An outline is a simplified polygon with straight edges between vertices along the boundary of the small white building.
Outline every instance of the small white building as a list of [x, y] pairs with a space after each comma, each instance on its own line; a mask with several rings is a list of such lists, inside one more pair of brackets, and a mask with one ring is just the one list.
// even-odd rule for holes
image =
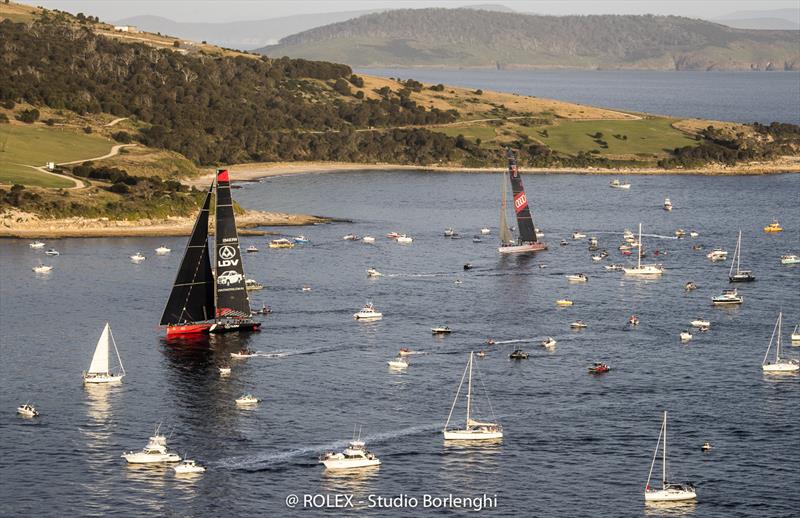
[[121, 26], [114, 26], [114, 31], [121, 32], [131, 33], [135, 33], [138, 32], [135, 26], [123, 25], [119, 25]]
[[55, 169], [55, 163], [53, 162], [47, 162], [46, 167], [47, 170], [50, 171], [54, 171]]

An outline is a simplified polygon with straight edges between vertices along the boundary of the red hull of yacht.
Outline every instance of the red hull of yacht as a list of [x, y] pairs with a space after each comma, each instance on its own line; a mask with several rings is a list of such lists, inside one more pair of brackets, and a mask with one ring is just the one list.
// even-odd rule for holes
[[202, 334], [207, 334], [212, 325], [209, 323], [202, 323], [200, 324], [194, 324], [172, 325], [168, 326], [166, 331], [167, 337], [171, 337]]

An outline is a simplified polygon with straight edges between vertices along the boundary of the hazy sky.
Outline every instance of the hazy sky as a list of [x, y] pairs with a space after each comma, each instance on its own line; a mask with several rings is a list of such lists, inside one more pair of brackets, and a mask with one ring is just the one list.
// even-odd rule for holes
[[672, 14], [700, 18], [713, 18], [737, 11], [781, 9], [785, 8], [798, 9], [798, 0], [506, 0], [500, 1], [484, 0], [226, 0], [31, 0], [24, 2], [74, 13], [79, 12], [99, 16], [101, 20], [112, 21], [137, 15], [150, 14], [187, 22], [215, 22], [272, 18], [299, 14], [392, 8], [456, 7], [472, 5], [491, 4], [504, 5], [518, 11], [545, 14]]

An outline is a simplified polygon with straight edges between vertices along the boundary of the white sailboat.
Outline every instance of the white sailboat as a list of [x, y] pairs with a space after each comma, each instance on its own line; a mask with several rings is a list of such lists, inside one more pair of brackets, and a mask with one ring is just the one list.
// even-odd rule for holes
[[[667, 478], [667, 412], [664, 411], [663, 421], [645, 489], [645, 502], [670, 502], [691, 500], [696, 498], [696, 492], [694, 487], [690, 482], [679, 483], [669, 482]], [[663, 438], [662, 475], [662, 485], [661, 489], [655, 489], [650, 486], [650, 482], [653, 470], [658, 454], [659, 447]]]
[[641, 235], [642, 229], [642, 224], [639, 222], [639, 235], [637, 251], [637, 266], [633, 268], [623, 267], [624, 274], [628, 275], [644, 277], [653, 277], [663, 275], [663, 267], [658, 264], [650, 264], [642, 265], [641, 261], [643, 244]]
[[[470, 352], [469, 359], [460, 383], [446, 423], [443, 429], [444, 440], [476, 441], [481, 440], [497, 440], [503, 437], [502, 426], [494, 422], [483, 422], [472, 419], [472, 381], [473, 359], [474, 353]], [[449, 425], [463, 385], [464, 380], [468, 377], [466, 420], [464, 428], [448, 429]], [[492, 412], [493, 419], [496, 421], [493, 411]], [[491, 411], [491, 403], [489, 405]]]
[[[782, 312], [779, 315], [771, 337], [769, 345], [762, 362], [762, 369], [764, 373], [771, 374], [797, 373], [800, 369], [800, 362], [795, 359], [783, 359], [780, 357], [781, 345]], [[776, 335], [777, 335], [775, 355], [775, 360], [769, 363], [767, 359]]]
[[[84, 383], [112, 383], [121, 382], [125, 374], [124, 368], [115, 342], [109, 325], [107, 322], [97, 343], [96, 347], [89, 370], [83, 373], [83, 377]], [[118, 368], [112, 370], [110, 367], [110, 348], [112, 344], [118, 361]]]
[[729, 278], [730, 282], [745, 282], [754, 281], [755, 279], [750, 270], [741, 270], [740, 267], [741, 245], [741, 237], [742, 233], [740, 229], [734, 256], [734, 260], [732, 261], [729, 273]]

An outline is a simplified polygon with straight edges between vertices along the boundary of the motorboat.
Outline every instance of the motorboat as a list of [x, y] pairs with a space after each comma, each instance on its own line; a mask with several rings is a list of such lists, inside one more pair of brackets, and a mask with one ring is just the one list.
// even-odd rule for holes
[[592, 261], [597, 262], [602, 261], [604, 258], [605, 257], [599, 254], [595, 254], [597, 255], [592, 255], [591, 258]]
[[457, 233], [453, 228], [449, 227], [445, 229], [444, 234], [445, 237], [451, 237]]
[[246, 248], [246, 252], [249, 253], [255, 253], [259, 252], [259, 248], [254, 245], [251, 245]]
[[49, 249], [44, 252], [44, 254], [50, 256], [59, 256], [60, 254], [56, 249], [52, 248]]
[[648, 278], [657, 277], [663, 274], [663, 267], [659, 264], [642, 264], [641, 260], [643, 256], [642, 235], [642, 226], [640, 222], [639, 227], [639, 234], [637, 252], [637, 265], [634, 267], [623, 267], [624, 274], [637, 277], [643, 277]]
[[741, 237], [742, 233], [740, 229], [734, 256], [734, 258], [731, 264], [729, 275], [730, 282], [751, 282], [755, 280], [755, 278], [750, 270], [743, 270], [740, 268], [741, 250]]
[[509, 358], [513, 360], [519, 360], [528, 359], [529, 357], [529, 353], [524, 351], [521, 349], [516, 349], [511, 353], [509, 354]]
[[155, 253], [158, 255], [165, 255], [170, 253], [171, 249], [162, 244], [162, 245], [155, 249]]
[[408, 368], [409, 364], [407, 360], [401, 356], [399, 356], [391, 360], [387, 361], [388, 366], [393, 369], [403, 369]]
[[383, 274], [374, 268], [371, 268], [367, 269], [367, 276], [370, 277], [378, 277], [383, 275]]
[[139, 252], [135, 253], [137, 254], [132, 255], [129, 257], [131, 261], [135, 263], [139, 263], [145, 260], [147, 258]]
[[605, 264], [604, 269], [608, 271], [622, 271], [624, 267], [622, 266], [624, 265], [616, 264], [609, 264], [611, 265], [606, 265]]
[[496, 344], [496, 342], [493, 338], [489, 338], [484, 342], [488, 345], [492, 345]]
[[413, 241], [413, 239], [405, 234], [402, 234], [396, 238], [396, 242], [402, 244], [411, 244]]
[[129, 464], [173, 463], [182, 461], [181, 457], [177, 454], [169, 452], [167, 448], [167, 438], [159, 433], [159, 427], [157, 427], [154, 436], [149, 437], [149, 441], [142, 451], [138, 452], [126, 452], [121, 455]]
[[692, 340], [693, 336], [689, 330], [683, 330], [680, 334], [680, 340], [683, 342], [687, 342], [691, 340]]
[[271, 307], [265, 304], [262, 304], [262, 307], [252, 312], [253, 315], [266, 315], [271, 313], [272, 312]]
[[363, 308], [353, 315], [356, 320], [377, 320], [382, 318], [383, 314], [376, 310], [371, 302], [368, 302]]
[[408, 356], [416, 353], [416, 352], [408, 348], [402, 347], [399, 351], [399, 353], [398, 353], [400, 357]]
[[365, 449], [365, 443], [359, 439], [355, 439], [349, 442], [348, 447], [341, 453], [327, 452], [320, 456], [319, 460], [328, 470], [343, 470], [367, 468], [380, 465], [381, 461], [372, 453]]
[[699, 251], [703, 250], [703, 245], [699, 244], [696, 244], [692, 245], [692, 250], [695, 251]]
[[465, 263], [463, 266], [463, 270], [469, 270], [473, 268], [474, 267], [470, 264], [472, 263]]
[[181, 463], [173, 467], [174, 472], [179, 475], [188, 474], [198, 474], [203, 473], [207, 470], [205, 467], [199, 464], [194, 460], [184, 459]]
[[684, 285], [684, 290], [687, 292], [693, 291], [697, 289], [697, 285], [694, 282], [690, 281]]
[[309, 243], [310, 241], [307, 237], [303, 235], [299, 235], [292, 238], [292, 241], [297, 244], [302, 244]]
[[706, 441], [706, 443], [705, 441], [701, 447], [701, 450], [705, 452], [710, 451], [712, 448], [712, 444], [711, 446], [710, 442]]
[[222, 377], [227, 376], [231, 374], [231, 367], [227, 365], [223, 365], [218, 368], [219, 374]]
[[309, 286], [308, 285], [304, 285], [301, 289], [302, 292], [311, 292], [312, 290], [313, 289]]
[[[495, 441], [503, 438], [503, 431], [501, 425], [497, 423], [490, 402], [488, 405], [493, 417], [493, 422], [484, 422], [476, 420], [472, 418], [472, 407], [474, 398], [472, 388], [473, 377], [472, 374], [474, 353], [470, 352], [469, 359], [463, 374], [447, 420], [443, 429], [444, 441], [483, 441], [490, 440]], [[462, 386], [465, 379], [468, 380], [466, 399], [466, 418], [463, 428], [450, 428], [449, 425], [453, 417], [453, 413], [458, 402]]]
[[285, 238], [278, 238], [280, 239], [271, 240], [269, 243], [269, 248], [274, 249], [294, 248], [295, 244], [291, 241]]
[[544, 232], [540, 229], [537, 227], [535, 227], [535, 235], [538, 237], [544, 237]]
[[[83, 381], [87, 384], [94, 384], [117, 383], [121, 382], [125, 374], [117, 346], [113, 337], [109, 323], [106, 324], [97, 343], [89, 369], [83, 373]], [[118, 363], [112, 369], [110, 358], [110, 352], [112, 345]]]
[[635, 315], [631, 315], [628, 320], [628, 324], [631, 326], [636, 326], [638, 325], [640, 321], [638, 317]]
[[479, 358], [484, 358], [486, 354], [485, 353], [483, 350], [481, 350], [475, 355]]
[[678, 229], [676, 230], [675, 230], [674, 234], [678, 239], [685, 237], [686, 233], [686, 231], [682, 229]]
[[[667, 476], [667, 412], [665, 410], [662, 425], [645, 488], [644, 496], [646, 502], [670, 502], [692, 500], [696, 498], [696, 491], [693, 485], [687, 482], [679, 483], [669, 482]], [[662, 467], [662, 489], [656, 489], [650, 486], [650, 482], [659, 451], [659, 446], [663, 444]]]
[[485, 227], [484, 227], [480, 229], [480, 233], [484, 235], [487, 235], [491, 233], [491, 231], [489, 228]]
[[343, 236], [343, 240], [350, 241], [357, 241], [361, 239], [360, 237], [355, 234], [351, 234], [353, 233]]
[[257, 352], [254, 351], [248, 348], [243, 348], [236, 352], [230, 353], [230, 356], [237, 359], [248, 358], [257, 356]]
[[432, 334], [449, 334], [453, 331], [447, 326], [438, 326], [431, 328], [431, 330]]
[[559, 241], [560, 246], [568, 246], [569, 243], [568, 242], [566, 239], [563, 239]]
[[397, 232], [390, 232], [386, 234], [386, 237], [390, 239], [397, 239], [401, 234]]
[[556, 305], [562, 307], [568, 307], [573, 305], [574, 304], [572, 300], [566, 299], [560, 299], [556, 301]]
[[629, 243], [633, 243], [635, 240], [635, 234], [629, 229], [624, 229], [623, 234], [623, 240]]
[[375, 243], [375, 237], [371, 236], [365, 236], [362, 238], [362, 242], [367, 244], [371, 244]]
[[767, 233], [776, 233], [781, 232], [784, 230], [783, 229], [780, 225], [777, 219], [774, 219], [773, 222], [763, 228], [764, 232]]
[[588, 243], [590, 247], [597, 247], [598, 245], [598, 241], [597, 237], [593, 236], [588, 239]]
[[[796, 359], [786, 359], [781, 357], [782, 312], [780, 312], [777, 320], [766, 352], [762, 364], [762, 369], [765, 374], [792, 374], [800, 372], [800, 362]], [[772, 347], [773, 341], [776, 343], [774, 360], [770, 361], [768, 359], [769, 354]]]
[[626, 190], [630, 189], [631, 185], [630, 183], [624, 183], [619, 180], [619, 179], [615, 179], [610, 182], [610, 187], [613, 188]]
[[579, 274], [572, 274], [566, 275], [567, 280], [570, 282], [588, 282], [588, 278], [585, 274], [581, 273], [577, 273]]
[[584, 329], [588, 327], [588, 325], [581, 320], [576, 320], [578, 321], [573, 322], [570, 324], [570, 328], [575, 329]]
[[691, 236], [689, 237], [695, 238], [699, 236], [699, 233], [696, 231], [690, 231], [689, 235]]
[[735, 305], [743, 303], [743, 297], [739, 295], [737, 289], [727, 289], [723, 290], [722, 294], [712, 298], [712, 303], [715, 305]]
[[800, 264], [800, 256], [793, 254], [789, 254], [781, 256], [781, 264], [784, 265]]
[[541, 345], [546, 348], [551, 349], [549, 348], [553, 348], [557, 345], [557, 341], [552, 337], [547, 337], [546, 339], [541, 342]]
[[482, 237], [478, 235], [474, 235], [472, 239], [472, 242], [475, 243], [481, 243], [482, 241]]
[[31, 249], [40, 249], [44, 247], [45, 245], [45, 243], [37, 240], [28, 244]]
[[40, 263], [39, 265], [32, 267], [32, 271], [39, 274], [49, 273], [53, 270], [53, 266], [49, 265], [45, 265]]
[[628, 251], [632, 249], [631, 245], [627, 244], [622, 244], [618, 246], [618, 250], [623, 251]]
[[17, 413], [21, 416], [30, 418], [37, 417], [40, 415], [37, 409], [30, 403], [26, 402], [25, 404], [20, 405], [17, 409]]
[[235, 400], [236, 406], [252, 406], [257, 404], [261, 401], [251, 394], [244, 394]]
[[691, 326], [697, 328], [710, 328], [711, 324], [711, 322], [705, 319], [699, 318], [692, 320], [690, 323]]
[[263, 285], [257, 281], [253, 279], [246, 279], [245, 281], [245, 285], [246, 291], [256, 291], [264, 289]]
[[594, 374], [601, 374], [606, 373], [610, 371], [610, 367], [606, 364], [601, 362], [594, 362], [592, 366], [588, 367], [589, 373]]
[[587, 235], [581, 232], [577, 231], [576, 231], [572, 233], [572, 239], [574, 240], [578, 240], [583, 239], [587, 237]]
[[727, 251], [720, 248], [715, 248], [706, 255], [707, 258], [715, 262], [719, 261], [723, 261], [727, 259]]
[[665, 198], [663, 205], [664, 210], [668, 211], [672, 211], [673, 207], [671, 200], [669, 198]]

